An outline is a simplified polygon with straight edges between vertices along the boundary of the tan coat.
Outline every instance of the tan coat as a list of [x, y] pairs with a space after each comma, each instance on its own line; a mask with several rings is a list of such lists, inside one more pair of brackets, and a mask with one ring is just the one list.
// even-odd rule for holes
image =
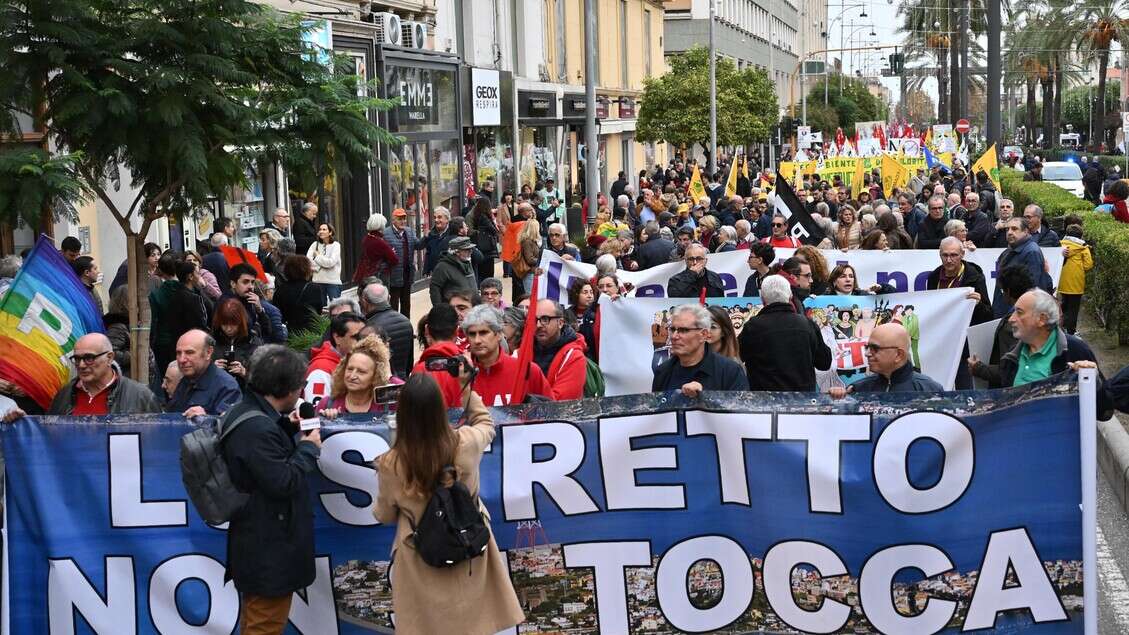
[[[377, 460], [379, 488], [374, 515], [383, 524], [398, 523], [392, 549], [394, 566], [392, 572], [393, 608], [397, 633], [490, 635], [524, 621], [524, 615], [512, 586], [508, 571], [492, 535], [486, 554], [450, 568], [436, 568], [422, 561], [408, 538], [412, 531], [407, 517], [420, 518], [428, 502], [428, 496], [407, 493], [402, 475], [396, 467], [395, 450], [389, 450]], [[496, 435], [493, 422], [478, 394], [471, 393], [467, 409], [467, 423], [456, 430], [459, 440], [455, 462], [459, 477], [473, 496], [479, 493], [479, 465], [484, 452]]]

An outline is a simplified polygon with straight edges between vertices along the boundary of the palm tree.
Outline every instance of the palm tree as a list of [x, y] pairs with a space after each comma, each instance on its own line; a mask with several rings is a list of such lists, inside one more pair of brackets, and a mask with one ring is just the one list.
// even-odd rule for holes
[[[1123, 36], [1129, 33], [1129, 21], [1122, 17], [1127, 11], [1126, 0], [1100, 0], [1098, 4], [1088, 5], [1083, 21], [1086, 26], [1079, 36], [1086, 51], [1098, 59], [1098, 76], [1097, 95], [1103, 98], [1098, 98], [1097, 111], [1094, 117], [1094, 137], [1103, 147], [1105, 143], [1105, 123], [1106, 105], [1104, 97], [1111, 44], [1114, 40], [1125, 42]], [[1088, 107], [1095, 108], [1092, 102]]]

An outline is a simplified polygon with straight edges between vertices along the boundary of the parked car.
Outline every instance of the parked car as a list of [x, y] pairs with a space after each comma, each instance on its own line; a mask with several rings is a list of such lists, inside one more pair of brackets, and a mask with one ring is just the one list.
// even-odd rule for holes
[[1074, 194], [1080, 198], [1084, 198], [1084, 188], [1082, 182], [1082, 170], [1077, 164], [1071, 161], [1051, 161], [1043, 163], [1042, 176], [1044, 181], [1050, 182]]

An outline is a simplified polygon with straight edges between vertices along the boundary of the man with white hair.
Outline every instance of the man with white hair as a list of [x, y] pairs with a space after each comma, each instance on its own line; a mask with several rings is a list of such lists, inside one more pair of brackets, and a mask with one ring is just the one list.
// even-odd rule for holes
[[299, 215], [294, 220], [292, 227], [292, 234], [296, 247], [296, 253], [306, 255], [311, 245], [317, 242], [317, 219], [319, 211], [317, 205], [311, 202], [307, 202], [303, 206]]
[[[1060, 324], [1060, 311], [1056, 298], [1041, 289], [1035, 288], [1023, 294], [1016, 302], [1008, 322], [1018, 341], [1015, 348], [1001, 357], [999, 365], [986, 367], [975, 355], [969, 357], [968, 361], [974, 373], [979, 377], [983, 372], [1003, 386], [1017, 386], [1037, 381], [1069, 369], [1096, 368], [1096, 358], [1088, 345], [1078, 337], [1065, 333]], [[1105, 391], [1099, 386], [1099, 396]]]
[[678, 390], [686, 397], [696, 398], [705, 390], [736, 391], [746, 391], [749, 385], [744, 370], [739, 363], [713, 351], [707, 342], [712, 324], [712, 317], [708, 310], [699, 304], [685, 304], [677, 307], [672, 311], [670, 329], [671, 357], [655, 369], [651, 392]]
[[748, 220], [742, 218], [737, 220], [734, 225], [736, 233], [736, 249], [749, 249], [752, 243], [756, 242], [756, 238], [752, 234], [752, 227]]
[[367, 325], [375, 327], [387, 336], [390, 352], [390, 365], [392, 373], [401, 378], [406, 378], [411, 372], [415, 342], [412, 325], [409, 319], [390, 306], [390, 290], [379, 282], [373, 282], [365, 285], [359, 295], [361, 311]]
[[448, 230], [450, 219], [450, 213], [446, 208], [439, 206], [432, 212], [432, 230], [420, 241], [420, 245], [426, 252], [424, 272], [425, 276], [431, 273], [442, 257], [447, 251], [448, 243], [452, 236]]
[[770, 275], [761, 280], [760, 291], [763, 307], [757, 315], [747, 320], [738, 340], [741, 359], [744, 364], [749, 383], [749, 389], [755, 391], [816, 391], [815, 369], [829, 370], [832, 362], [832, 353], [824, 341], [819, 329], [810, 319], [794, 312], [790, 282], [780, 275]]
[[578, 248], [568, 242], [567, 230], [564, 224], [560, 223], [551, 223], [548, 228], [548, 238], [547, 249], [565, 260], [572, 261], [580, 261], [581, 257]]
[[708, 250], [699, 243], [693, 243], [685, 249], [685, 258], [686, 268], [669, 279], [667, 286], [667, 297], [676, 298], [720, 297], [725, 297], [725, 287], [720, 275], [706, 268]]

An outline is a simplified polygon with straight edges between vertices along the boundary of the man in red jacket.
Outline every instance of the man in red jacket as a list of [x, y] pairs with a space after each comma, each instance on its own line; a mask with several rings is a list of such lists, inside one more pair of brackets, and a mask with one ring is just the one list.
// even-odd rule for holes
[[[489, 305], [479, 305], [469, 309], [462, 322], [462, 328], [469, 341], [469, 349], [478, 372], [472, 387], [488, 406], [509, 405], [518, 375], [522, 370], [517, 359], [504, 353], [501, 344], [503, 340], [503, 321], [501, 311]], [[530, 363], [526, 371], [527, 393], [552, 398], [552, 392], [541, 370], [536, 364]]]
[[458, 314], [455, 308], [449, 304], [441, 304], [432, 308], [428, 315], [424, 334], [429, 345], [422, 353], [417, 364], [412, 368], [412, 374], [427, 372], [437, 381], [448, 408], [462, 407], [462, 391], [459, 379], [446, 371], [426, 371], [427, 361], [436, 358], [456, 358], [464, 356], [464, 352], [455, 341], [459, 320]]
[[578, 334], [565, 322], [563, 309], [557, 302], [547, 299], [542, 299], [537, 302], [537, 322], [534, 345], [534, 360], [538, 367], [543, 371], [551, 389], [553, 401], [562, 401], [582, 398], [586, 380], [587, 366], [586, 351], [587, 347], [584, 337]]

